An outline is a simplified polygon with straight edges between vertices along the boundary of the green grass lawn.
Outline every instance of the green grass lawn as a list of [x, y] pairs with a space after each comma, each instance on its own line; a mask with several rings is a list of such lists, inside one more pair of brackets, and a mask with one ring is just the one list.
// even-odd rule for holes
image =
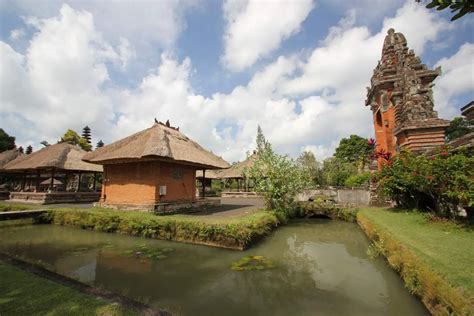
[[29, 203], [22, 203], [12, 202], [0, 201], [0, 212], [13, 211], [31, 210], [33, 209], [44, 208], [44, 205]]
[[83, 293], [21, 270], [6, 263], [0, 262], [0, 315], [109, 315], [137, 315], [133, 312], [124, 310], [119, 306]]
[[359, 211], [377, 227], [388, 231], [393, 238], [409, 248], [435, 270], [448, 280], [453, 285], [463, 288], [472, 296], [474, 296], [474, 230], [460, 226], [452, 222], [435, 222], [427, 220], [424, 213], [414, 212], [392, 211], [384, 209], [364, 209]]

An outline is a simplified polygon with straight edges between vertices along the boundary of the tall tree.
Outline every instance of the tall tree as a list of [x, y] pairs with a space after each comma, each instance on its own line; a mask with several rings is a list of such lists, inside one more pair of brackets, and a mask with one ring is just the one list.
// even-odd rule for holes
[[361, 137], [357, 135], [352, 135], [348, 138], [343, 138], [340, 142], [338, 146], [335, 151], [335, 157], [342, 161], [354, 163], [359, 162], [366, 159], [374, 149], [369, 143], [368, 139]]
[[91, 151], [92, 149], [92, 145], [87, 142], [87, 140], [78, 135], [77, 132], [73, 131], [74, 130], [69, 129], [64, 135], [59, 142], [67, 142], [71, 144], [78, 145], [84, 150], [87, 151]]
[[347, 179], [352, 176], [358, 174], [357, 168], [355, 164], [350, 162], [344, 161], [335, 157], [331, 157], [323, 161], [323, 167], [322, 171], [324, 184], [335, 186], [344, 186]]
[[90, 145], [91, 143], [91, 129], [87, 126], [86, 125], [83, 129], [82, 134], [82, 138], [84, 138]]
[[24, 153], [24, 150], [22, 146], [21, 145], [18, 149], [18, 152], [22, 154]]
[[33, 147], [30, 145], [28, 145], [25, 152], [27, 155], [31, 154], [33, 151]]
[[472, 130], [470, 126], [470, 123], [466, 118], [462, 117], [457, 117], [452, 120], [451, 120], [449, 125], [446, 130], [446, 140], [449, 141], [460, 137], [468, 133]]
[[259, 152], [269, 148], [270, 147], [271, 149], [271, 146], [269, 142], [266, 139], [260, 126], [258, 126], [257, 131], [256, 141], [257, 145], [257, 152]]
[[1, 127], [0, 129], [0, 152], [2, 152], [8, 150], [14, 149], [16, 145], [15, 144], [15, 137], [8, 135]]
[[296, 161], [299, 166], [306, 172], [307, 172], [310, 177], [313, 184], [321, 184], [321, 176], [320, 163], [316, 160], [315, 156], [312, 152], [308, 151], [304, 151], [297, 159]]
[[100, 141], [96, 144], [96, 148], [100, 148], [104, 146], [105, 145], [103, 141], [102, 140], [98, 140]]

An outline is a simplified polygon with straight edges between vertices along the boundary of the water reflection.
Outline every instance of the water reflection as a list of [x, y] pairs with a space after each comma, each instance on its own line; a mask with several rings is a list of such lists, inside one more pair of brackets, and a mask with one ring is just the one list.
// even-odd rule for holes
[[[33, 226], [0, 229], [0, 249], [34, 260], [41, 260], [58, 272], [98, 286], [103, 287], [183, 315], [281, 315], [285, 314], [300, 315], [422, 315], [427, 314], [422, 305], [407, 292], [396, 274], [388, 268], [382, 260], [371, 260], [366, 256], [367, 240], [357, 226], [349, 223], [321, 220], [296, 222], [281, 228], [253, 249], [243, 252], [100, 233], [56, 226]], [[234, 271], [230, 269], [231, 264], [243, 256], [261, 255], [273, 261], [276, 267], [272, 269], [259, 271]], [[173, 248], [165, 253], [164, 248]]]

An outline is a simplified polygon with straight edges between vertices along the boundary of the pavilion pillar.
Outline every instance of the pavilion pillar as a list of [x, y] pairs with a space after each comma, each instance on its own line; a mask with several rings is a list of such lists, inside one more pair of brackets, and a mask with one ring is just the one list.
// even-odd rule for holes
[[95, 171], [93, 174], [93, 191], [96, 192], [96, 188], [97, 174]]
[[64, 191], [67, 192], [68, 185], [68, 181], [69, 171], [67, 170], [63, 171], [65, 172], [64, 187]]
[[76, 192], [80, 192], [80, 188], [81, 184], [82, 173], [80, 172], [79, 171], [78, 180], [77, 186], [76, 188]]
[[38, 169], [37, 168], [36, 179], [35, 192], [39, 192], [40, 180], [40, 170]]
[[202, 185], [202, 197], [204, 200], [205, 196], [205, 173], [206, 169], [203, 169]]
[[23, 192], [25, 191], [26, 181], [26, 171], [24, 171], [22, 181], [21, 191]]
[[54, 186], [54, 181], [55, 171], [53, 167], [51, 170], [51, 178], [50, 187], [50, 191], [52, 191]]

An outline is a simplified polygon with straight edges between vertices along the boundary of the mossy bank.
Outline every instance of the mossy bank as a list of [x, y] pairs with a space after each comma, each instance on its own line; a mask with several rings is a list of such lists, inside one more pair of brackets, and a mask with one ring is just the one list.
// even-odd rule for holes
[[59, 209], [51, 210], [37, 219], [39, 223], [49, 223], [57, 225], [71, 226], [111, 233], [118, 233], [142, 237], [177, 241], [240, 250], [246, 249], [277, 227], [280, 222], [274, 212], [259, 211], [239, 217], [227, 218], [216, 218], [197, 215], [186, 215], [182, 214], [162, 216], [144, 212], [119, 211], [97, 208], [90, 209]]
[[373, 243], [369, 249], [370, 253], [381, 254], [387, 259], [390, 266], [399, 273], [405, 283], [406, 288], [421, 299], [424, 304], [433, 315], [474, 315], [474, 295], [473, 297], [474, 281], [472, 277], [473, 233], [452, 223], [431, 223], [419, 212], [399, 212], [377, 209], [365, 209], [358, 212], [357, 217], [358, 223]]

